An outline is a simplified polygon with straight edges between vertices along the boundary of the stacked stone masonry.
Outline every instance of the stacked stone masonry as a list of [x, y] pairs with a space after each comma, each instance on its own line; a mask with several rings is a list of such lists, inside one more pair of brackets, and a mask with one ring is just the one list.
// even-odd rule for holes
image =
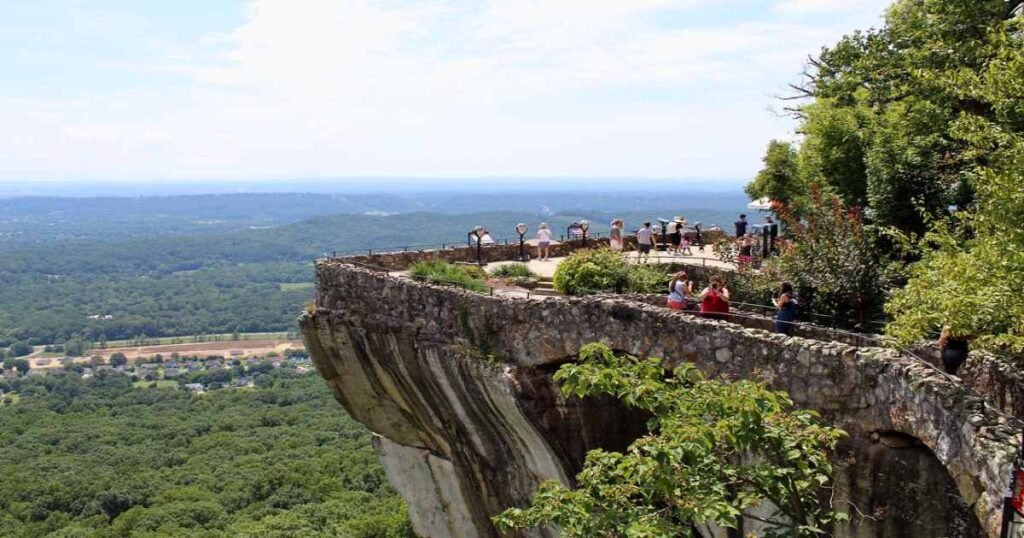
[[[744, 379], [759, 374], [777, 389], [788, 391], [797, 405], [815, 410], [850, 434], [836, 453], [836, 508], [854, 515], [850, 523], [832, 530], [835, 536], [999, 536], [1001, 506], [1021, 434], [990, 406], [925, 365], [892, 351], [771, 334], [764, 330], [674, 313], [639, 297], [608, 296], [530, 300], [491, 296], [425, 284], [352, 265], [346, 260], [321, 260], [317, 266], [317, 306], [299, 318], [305, 340], [319, 371], [348, 412], [378, 435], [376, 444], [392, 485], [408, 500], [415, 532], [428, 537], [498, 536], [489, 518], [511, 506], [525, 506], [539, 483], [550, 478], [570, 485], [588, 449], [622, 449], [643, 432], [643, 418], [607, 399], [565, 400], [550, 378], [558, 366], [574, 359], [583, 344], [600, 341], [623, 353], [664, 358], [669, 365], [690, 361], [710, 375]], [[522, 536], [553, 536], [551, 529], [538, 529]], [[379, 259], [356, 261], [389, 267], [390, 261]], [[856, 517], [866, 509], [872, 517]]]

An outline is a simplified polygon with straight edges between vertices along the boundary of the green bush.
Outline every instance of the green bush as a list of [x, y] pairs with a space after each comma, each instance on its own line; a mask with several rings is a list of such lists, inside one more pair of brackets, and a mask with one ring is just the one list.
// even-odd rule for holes
[[619, 254], [608, 248], [577, 251], [572, 254], [558, 266], [553, 277], [554, 288], [561, 293], [575, 296], [599, 293], [660, 293], [666, 290], [670, 277], [664, 265], [631, 265]]
[[559, 292], [566, 295], [584, 295], [602, 292], [622, 292], [627, 290], [629, 282], [629, 265], [621, 255], [609, 249], [594, 249], [575, 251], [557, 267], [553, 279], [554, 288]]
[[485, 282], [486, 274], [482, 269], [474, 266], [459, 265], [439, 260], [427, 260], [417, 262], [410, 268], [410, 274], [415, 278], [422, 279], [432, 283], [445, 284], [459, 284], [469, 290], [482, 292], [488, 290]]
[[665, 266], [659, 265], [634, 265], [629, 267], [628, 280], [628, 291], [636, 293], [661, 293], [667, 291], [669, 282], [671, 277], [666, 270]]
[[529, 278], [533, 278], [537, 276], [526, 264], [520, 263], [513, 263], [499, 266], [490, 271], [491, 276], [502, 278], [515, 278], [520, 277]]

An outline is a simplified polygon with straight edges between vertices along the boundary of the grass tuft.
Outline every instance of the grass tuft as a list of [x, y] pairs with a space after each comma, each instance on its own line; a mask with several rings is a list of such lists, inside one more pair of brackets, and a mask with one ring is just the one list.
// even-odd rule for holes
[[488, 290], [485, 281], [486, 274], [480, 269], [473, 266], [457, 265], [446, 261], [434, 260], [425, 260], [414, 263], [409, 272], [413, 277], [425, 280], [432, 283], [443, 284], [456, 284], [473, 291], [482, 292]]
[[537, 276], [526, 264], [520, 263], [513, 263], [499, 266], [491, 270], [490, 274], [495, 277], [502, 278], [534, 278]]

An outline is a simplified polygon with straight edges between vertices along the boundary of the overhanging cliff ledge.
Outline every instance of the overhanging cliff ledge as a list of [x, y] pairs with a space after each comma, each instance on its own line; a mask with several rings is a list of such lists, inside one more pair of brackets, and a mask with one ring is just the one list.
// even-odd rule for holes
[[[788, 391], [798, 406], [814, 409], [851, 434], [836, 453], [835, 506], [854, 515], [850, 523], [833, 530], [836, 536], [998, 536], [1002, 501], [1020, 436], [1001, 414], [962, 387], [909, 357], [882, 348], [857, 348], [841, 343], [781, 336], [724, 322], [699, 319], [622, 296], [526, 298], [497, 297], [423, 283], [356, 264], [374, 260], [325, 259], [318, 262], [316, 307], [299, 318], [305, 341], [318, 369], [349, 413], [377, 434], [376, 444], [392, 485], [407, 499], [415, 532], [430, 537], [498, 536], [489, 518], [510, 506], [525, 506], [540, 482], [551, 478], [570, 484], [587, 450], [597, 447], [621, 449], [644, 431], [643, 419], [609, 399], [565, 400], [550, 378], [559, 365], [574, 359], [583, 344], [600, 341], [620, 352], [665, 358], [670, 364], [688, 360], [712, 376], [748, 377], [759, 371], [773, 387]], [[548, 536], [552, 531], [536, 530], [530, 536]], [[872, 517], [857, 517], [858, 509]]]

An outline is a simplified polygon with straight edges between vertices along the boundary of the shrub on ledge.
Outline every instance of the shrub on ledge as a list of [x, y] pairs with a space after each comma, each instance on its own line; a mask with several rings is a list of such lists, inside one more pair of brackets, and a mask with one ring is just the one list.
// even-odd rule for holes
[[475, 266], [459, 265], [440, 260], [423, 260], [414, 263], [410, 269], [410, 275], [415, 278], [424, 280], [431, 283], [446, 285], [457, 285], [473, 291], [483, 292], [487, 290], [485, 279], [486, 275], [483, 270]]
[[659, 293], [667, 290], [670, 278], [663, 265], [632, 265], [625, 260], [622, 255], [606, 248], [575, 251], [557, 267], [553, 279], [554, 287], [557, 291], [566, 295], [577, 296], [598, 293]]
[[628, 289], [630, 268], [628, 262], [619, 254], [607, 248], [582, 250], [574, 252], [557, 266], [553, 279], [554, 288], [559, 292], [566, 295], [584, 295], [603, 292], [624, 292]]
[[534, 278], [537, 276], [525, 263], [512, 263], [499, 266], [490, 271], [491, 276], [502, 278]]

